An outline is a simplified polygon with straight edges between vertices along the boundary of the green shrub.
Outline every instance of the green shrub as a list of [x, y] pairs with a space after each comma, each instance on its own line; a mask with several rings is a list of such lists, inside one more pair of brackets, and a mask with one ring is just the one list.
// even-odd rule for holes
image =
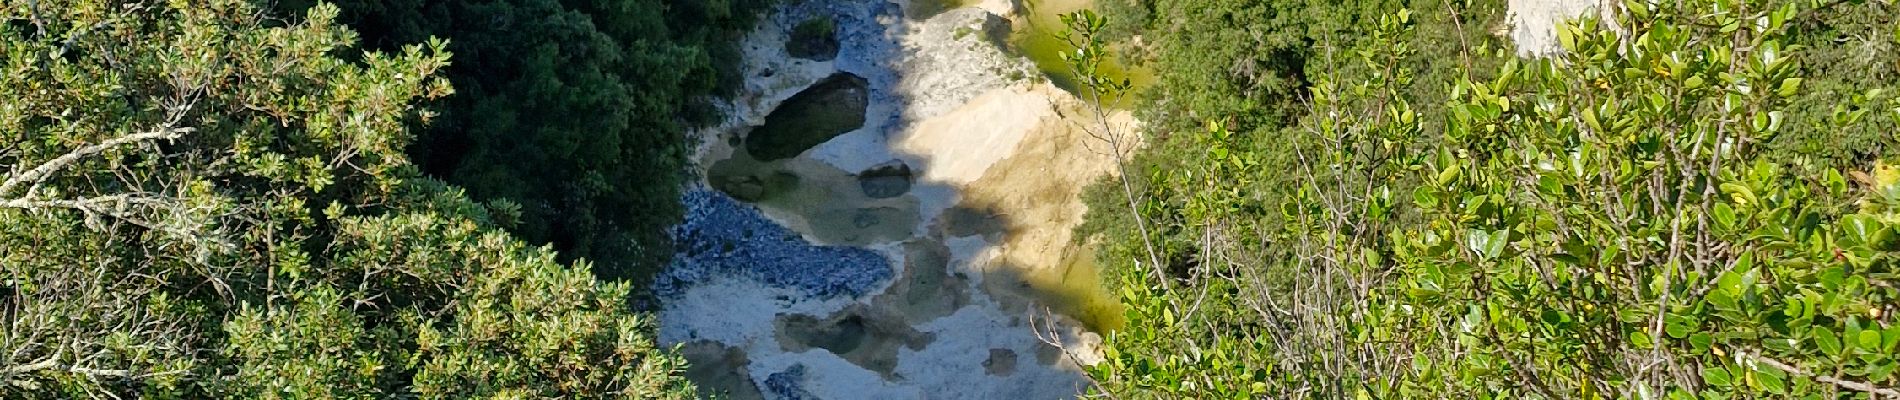
[[248, 0], [214, 0], [130, 6], [116, 1], [70, 0], [9, 3], [0, 15], [0, 85], [0, 209], [0, 399], [129, 398], [692, 398], [678, 355], [654, 347], [649, 318], [630, 311], [628, 285], [600, 283], [582, 265], [563, 266], [547, 248], [534, 248], [492, 228], [489, 209], [465, 198], [460, 190], [423, 177], [402, 153], [412, 138], [407, 121], [428, 116], [415, 103], [451, 94], [440, 72], [451, 63], [444, 41], [432, 40], [389, 53], [360, 53], [353, 32], [336, 25], [337, 7], [318, 5], [293, 24], [277, 20]]
[[[1143, 156], [1148, 200], [1134, 211], [1161, 221], [1170, 259], [1189, 259], [1161, 283], [1129, 256], [1134, 240], [1111, 240], [1104, 259], [1121, 267], [1129, 329], [1109, 335], [1106, 362], [1091, 370], [1103, 388], [1123, 397], [1271, 398], [1724, 398], [1779, 397], [1845, 398], [1894, 393], [1900, 281], [1894, 265], [1900, 172], [1872, 161], [1893, 156], [1886, 146], [1819, 155], [1788, 144], [1891, 140], [1900, 109], [1874, 71], [1852, 72], [1805, 58], [1832, 52], [1805, 27], [1833, 23], [1866, 33], [1893, 29], [1827, 17], [1838, 10], [1780, 1], [1644, 3], [1627, 1], [1615, 24], [1630, 33], [1621, 36], [1588, 19], [1560, 31], [1567, 56], [1525, 61], [1469, 35], [1444, 36], [1432, 14], [1405, 10], [1369, 21], [1351, 46], [1314, 66], [1304, 108], [1290, 127], [1265, 130], [1228, 114], [1256, 112], [1214, 103], [1150, 103], [1214, 122], [1153, 140]], [[1125, 216], [1091, 217], [1089, 230], [1131, 232]], [[1891, 4], [1853, 4], [1859, 14], [1894, 15]], [[1449, 64], [1408, 64], [1420, 57], [1454, 61]], [[1114, 214], [1132, 211], [1110, 205], [1091, 212]], [[1804, 76], [1824, 68], [1841, 76]], [[1839, 113], [1812, 105], [1840, 104]]]
[[[367, 48], [387, 50], [433, 37], [446, 39], [458, 59], [444, 72], [459, 94], [425, 105], [439, 114], [417, 127], [418, 138], [408, 150], [425, 173], [464, 188], [479, 201], [507, 200], [519, 205], [519, 221], [509, 229], [530, 243], [551, 243], [567, 261], [589, 258], [600, 276], [642, 282], [666, 263], [672, 252], [665, 230], [683, 217], [677, 198], [685, 180], [693, 126], [720, 118], [707, 99], [740, 87], [738, 40], [771, 0], [560, 1], [554, 0], [450, 1], [400, 0], [342, 0], [339, 21], [358, 29]], [[278, 9], [302, 11], [316, 2], [308, 0], [278, 2]]]

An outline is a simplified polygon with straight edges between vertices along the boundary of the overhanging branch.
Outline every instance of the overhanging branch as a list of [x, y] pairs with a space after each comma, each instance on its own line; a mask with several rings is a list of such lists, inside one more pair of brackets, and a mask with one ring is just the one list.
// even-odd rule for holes
[[48, 161], [32, 169], [18, 175], [10, 177], [0, 184], [0, 197], [7, 196], [23, 185], [35, 184], [45, 179], [85, 157], [91, 156], [119, 146], [148, 141], [175, 139], [187, 133], [194, 132], [194, 128], [177, 128], [168, 127], [157, 130], [132, 134], [108, 140], [99, 144], [83, 147]]
[[1819, 382], [1831, 384], [1841, 388], [1869, 393], [1878, 396], [1900, 398], [1900, 391], [1892, 388], [1886, 388], [1863, 382], [1845, 380], [1830, 376], [1817, 375], [1778, 360], [1757, 354], [1743, 352], [1742, 356], [1755, 362], [1781, 370], [1787, 373], [1811, 378]]
[[159, 209], [174, 206], [174, 202], [164, 198], [120, 194], [114, 195], [73, 199], [42, 199], [36, 198], [0, 199], [0, 209], [8, 208], [30, 210], [64, 209], [78, 211], [88, 215], [89, 221], [92, 216], [103, 216], [127, 222], [150, 230], [162, 232], [173, 236], [213, 244], [225, 250], [236, 246], [221, 238], [206, 236], [180, 226], [158, 223], [140, 216], [133, 211], [137, 209]]

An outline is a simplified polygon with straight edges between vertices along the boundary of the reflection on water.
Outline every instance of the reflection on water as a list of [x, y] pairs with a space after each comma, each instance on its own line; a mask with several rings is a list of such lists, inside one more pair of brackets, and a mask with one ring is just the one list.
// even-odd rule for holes
[[1096, 261], [1094, 246], [1069, 247], [1062, 258], [1064, 264], [1057, 268], [1039, 268], [1025, 278], [1038, 294], [1039, 299], [1050, 306], [1056, 312], [1076, 318], [1093, 331], [1104, 332], [1121, 329], [1126, 323], [1125, 307], [1104, 283], [1101, 268]]
[[915, 197], [872, 198], [856, 175], [823, 162], [802, 157], [771, 161], [760, 161], [742, 151], [736, 151], [733, 157], [713, 163], [707, 173], [707, 180], [714, 188], [738, 199], [758, 204], [768, 214], [777, 217], [789, 227], [825, 245], [868, 245], [902, 240], [912, 237], [920, 218], [919, 203]]
[[[1074, 12], [1093, 6], [1091, 0], [1023, 0], [1024, 9], [1021, 17], [1016, 19], [1019, 26], [1013, 34], [1010, 42], [1013, 50], [1032, 60], [1056, 85], [1072, 92], [1077, 92], [1076, 80], [1061, 57], [1063, 53], [1073, 51], [1073, 47], [1058, 36], [1066, 29], [1059, 16]], [[1131, 68], [1124, 59], [1115, 56], [1102, 65], [1101, 71], [1107, 78], [1116, 80], [1127, 79], [1138, 89], [1148, 87], [1154, 79], [1152, 70], [1144, 66], [1135, 66]]]

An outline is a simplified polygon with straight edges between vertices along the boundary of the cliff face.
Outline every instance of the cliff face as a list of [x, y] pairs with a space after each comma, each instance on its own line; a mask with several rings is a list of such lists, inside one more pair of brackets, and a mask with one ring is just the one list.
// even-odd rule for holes
[[[683, 345], [696, 363], [691, 375], [704, 386], [743, 398], [1023, 398], [1073, 398], [1085, 383], [1075, 362], [1094, 360], [1098, 337], [1069, 315], [1120, 313], [1100, 288], [1086, 252], [1074, 249], [1068, 233], [1082, 216], [1080, 189], [1113, 169], [1109, 159], [1088, 144], [1077, 99], [1048, 83], [1031, 62], [1007, 51], [1012, 19], [995, 13], [1018, 10], [1014, 2], [998, 1], [935, 13], [922, 20], [907, 16], [908, 4], [871, 0], [805, 1], [778, 9], [745, 40], [745, 92], [724, 105], [730, 120], [705, 132], [697, 157], [702, 182], [687, 197], [689, 222], [677, 230], [681, 257], [662, 280], [662, 342]], [[794, 101], [824, 96], [803, 93], [844, 73], [861, 85], [863, 103]], [[783, 140], [836, 115], [851, 115], [856, 129], [813, 140]], [[835, 38], [835, 56], [794, 58], [786, 48], [832, 48], [814, 38]], [[829, 35], [814, 29], [828, 21]]]
[[1517, 45], [1518, 55], [1528, 57], [1548, 56], [1563, 51], [1555, 33], [1565, 20], [1595, 13], [1608, 22], [1615, 3], [1593, 0], [1509, 0], [1506, 33]]

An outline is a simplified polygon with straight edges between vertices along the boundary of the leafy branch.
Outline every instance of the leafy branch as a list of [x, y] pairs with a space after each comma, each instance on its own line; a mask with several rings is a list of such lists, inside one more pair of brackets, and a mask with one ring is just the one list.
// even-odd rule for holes
[[1169, 277], [1153, 242], [1153, 237], [1128, 174], [1126, 156], [1136, 147], [1138, 139], [1126, 129], [1117, 129], [1111, 122], [1108, 114], [1109, 104], [1120, 104], [1134, 85], [1128, 78], [1116, 80], [1105, 75], [1101, 67], [1109, 58], [1106, 41], [1102, 36], [1108, 21], [1089, 9], [1059, 16], [1066, 28], [1057, 35], [1075, 51], [1062, 53], [1061, 57], [1088, 96], [1086, 106], [1092, 113], [1097, 125], [1084, 130], [1090, 135], [1108, 146], [1108, 153], [1114, 160], [1118, 180], [1131, 217], [1135, 220], [1154, 279], [1168, 292], [1171, 286]]

